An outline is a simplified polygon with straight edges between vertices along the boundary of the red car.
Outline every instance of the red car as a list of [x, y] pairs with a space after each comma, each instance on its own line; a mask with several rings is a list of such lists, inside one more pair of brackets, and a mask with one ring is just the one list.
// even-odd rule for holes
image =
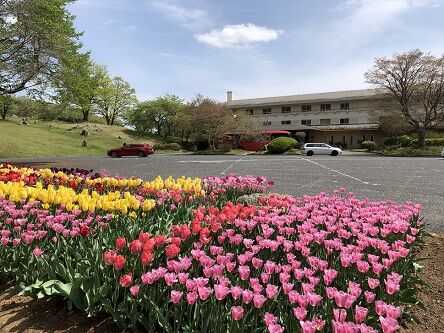
[[125, 156], [131, 156], [146, 157], [146, 156], [154, 154], [154, 150], [153, 149], [150, 145], [146, 144], [125, 144], [120, 148], [112, 149], [107, 152], [107, 155], [113, 157], [113, 158]]

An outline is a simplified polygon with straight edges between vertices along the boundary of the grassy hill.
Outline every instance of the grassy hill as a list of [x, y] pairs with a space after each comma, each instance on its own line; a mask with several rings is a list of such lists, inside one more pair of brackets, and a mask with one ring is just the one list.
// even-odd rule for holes
[[[22, 125], [20, 119], [12, 118], [9, 120], [0, 120], [0, 158], [38, 157], [61, 156], [92, 156], [105, 155], [108, 149], [121, 146], [123, 142], [132, 143], [146, 143], [153, 144], [157, 142], [156, 138], [133, 131], [121, 127], [90, 123], [73, 124], [53, 121], [54, 122], [45, 122], [30, 120], [28, 126]], [[88, 137], [84, 137], [80, 135], [82, 129], [86, 129], [89, 133]], [[86, 139], [89, 147], [81, 147], [82, 143]]]

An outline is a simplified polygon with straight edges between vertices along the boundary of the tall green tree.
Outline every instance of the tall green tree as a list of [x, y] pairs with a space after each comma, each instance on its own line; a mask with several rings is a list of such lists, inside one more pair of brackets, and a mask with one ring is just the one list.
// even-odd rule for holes
[[185, 106], [182, 100], [176, 95], [167, 95], [153, 99], [153, 100], [141, 103], [134, 109], [128, 113], [128, 120], [138, 131], [153, 132], [160, 136], [166, 136], [171, 134], [174, 130], [174, 118], [183, 111]]
[[110, 78], [107, 74], [106, 76], [100, 77], [94, 101], [95, 105], [95, 111], [106, 119], [107, 125], [114, 125], [115, 121], [122, 118], [130, 109], [134, 108], [137, 103], [137, 99], [135, 93], [135, 89], [132, 88], [129, 83], [120, 77]]
[[56, 99], [61, 103], [72, 107], [76, 107], [80, 109], [83, 115], [83, 121], [88, 121], [93, 109], [94, 104], [98, 91], [100, 82], [103, 82], [108, 75], [105, 67], [93, 63], [90, 59], [89, 54], [80, 54], [66, 60], [58, 73], [57, 88], [57, 94]]
[[14, 101], [12, 96], [10, 95], [0, 95], [0, 113], [1, 119], [5, 120], [7, 116], [10, 112]]
[[74, 28], [74, 16], [70, 14], [66, 6], [74, 0], [0, 0], [0, 94], [13, 94], [25, 90], [42, 91], [53, 78], [60, 67], [63, 60], [76, 54], [81, 45], [78, 40], [80, 35]]

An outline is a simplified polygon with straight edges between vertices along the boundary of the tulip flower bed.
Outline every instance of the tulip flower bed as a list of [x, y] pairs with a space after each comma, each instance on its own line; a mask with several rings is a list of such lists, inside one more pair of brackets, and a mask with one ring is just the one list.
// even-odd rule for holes
[[299, 198], [272, 195], [260, 197], [257, 205], [239, 203], [242, 195], [269, 191], [272, 183], [261, 177], [209, 177], [205, 179], [159, 179], [145, 183], [139, 179], [115, 178], [85, 170], [37, 170], [0, 165], [0, 266], [3, 271], [15, 277], [23, 293], [37, 296], [58, 295], [66, 298], [69, 304], [85, 311], [91, 316], [106, 311], [120, 327], [135, 330], [141, 327], [150, 332], [363, 332], [396, 332], [403, 320], [408, 320], [411, 307], [418, 304], [415, 294], [420, 281], [417, 274], [416, 254], [423, 243], [424, 227], [418, 216], [421, 207], [412, 203], [401, 205], [389, 201], [379, 202], [358, 199], [342, 191]]

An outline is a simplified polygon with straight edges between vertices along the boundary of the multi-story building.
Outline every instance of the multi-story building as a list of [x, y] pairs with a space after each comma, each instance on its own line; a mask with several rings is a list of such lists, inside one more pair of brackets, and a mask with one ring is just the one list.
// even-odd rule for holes
[[360, 141], [371, 140], [381, 144], [383, 140], [383, 135], [379, 130], [378, 122], [381, 108], [384, 104], [384, 96], [380, 91], [373, 89], [364, 90], [356, 90], [309, 94], [237, 100], [233, 99], [233, 93], [228, 90], [226, 106], [237, 112], [244, 112], [251, 116], [263, 130], [283, 130], [290, 131], [294, 136], [298, 132], [305, 132], [305, 142], [321, 142], [339, 144], [349, 147], [359, 147]]

